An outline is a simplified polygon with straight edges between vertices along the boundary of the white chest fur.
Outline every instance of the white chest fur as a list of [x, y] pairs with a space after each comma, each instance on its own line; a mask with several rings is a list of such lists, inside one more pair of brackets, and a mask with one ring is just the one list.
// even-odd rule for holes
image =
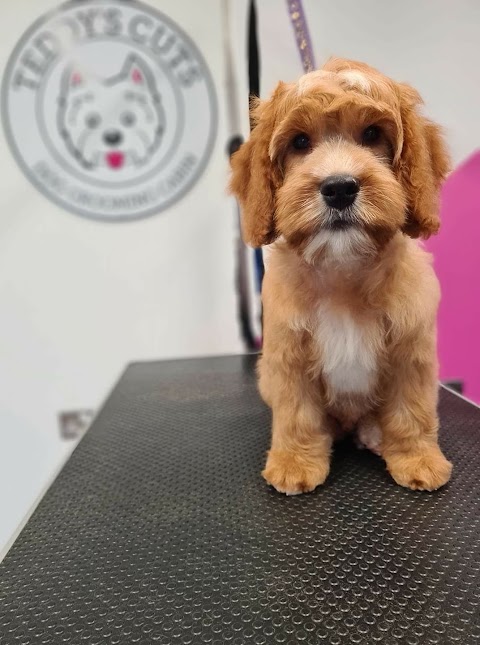
[[320, 307], [317, 318], [317, 326], [314, 333], [320, 356], [322, 374], [332, 394], [353, 394], [368, 395], [372, 390], [375, 384], [377, 373], [378, 347], [378, 326], [376, 320], [367, 320], [357, 319], [351, 311], [343, 309], [334, 308], [327, 302]]

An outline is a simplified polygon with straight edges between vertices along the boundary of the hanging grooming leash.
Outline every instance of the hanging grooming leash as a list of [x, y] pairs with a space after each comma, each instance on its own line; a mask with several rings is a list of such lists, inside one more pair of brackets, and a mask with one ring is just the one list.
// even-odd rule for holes
[[[261, 345], [261, 339], [257, 338], [255, 332], [254, 318], [255, 314], [252, 302], [250, 275], [252, 270], [256, 273], [255, 291], [260, 292], [263, 275], [263, 262], [261, 250], [255, 250], [252, 264], [252, 252], [244, 243], [241, 236], [240, 215], [240, 208], [236, 202], [237, 237], [235, 253], [236, 259], [236, 282], [238, 314], [242, 339], [248, 351], [257, 351]], [[227, 113], [231, 135], [226, 149], [230, 157], [236, 152], [243, 142], [239, 112], [239, 105], [230, 38], [231, 17], [230, 12], [230, 0], [223, 0], [223, 21], [226, 79]], [[252, 0], [249, 11], [248, 32], [248, 54], [249, 76], [249, 101], [252, 94], [252, 82], [258, 95], [259, 66], [255, 7]]]
[[315, 65], [313, 49], [305, 13], [301, 0], [286, 0], [290, 18], [294, 32], [297, 45], [301, 60], [305, 73], [311, 72], [315, 69]]

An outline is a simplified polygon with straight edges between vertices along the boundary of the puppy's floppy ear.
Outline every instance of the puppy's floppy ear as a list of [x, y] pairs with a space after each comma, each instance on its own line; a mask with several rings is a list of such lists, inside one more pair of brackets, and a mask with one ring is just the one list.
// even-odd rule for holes
[[242, 229], [244, 240], [252, 246], [257, 247], [273, 242], [276, 237], [274, 217], [275, 205], [275, 193], [281, 182], [281, 174], [277, 164], [272, 162], [269, 155], [269, 147], [276, 121], [276, 109], [279, 96], [284, 93], [284, 84], [280, 83], [269, 101], [257, 102], [253, 108], [251, 116], [254, 126], [249, 138], [231, 158], [232, 176], [230, 184], [231, 192], [236, 195], [239, 200], [242, 211]]
[[427, 238], [438, 231], [440, 224], [438, 212], [440, 187], [449, 170], [449, 157], [443, 139], [440, 127], [422, 116], [417, 109], [422, 102], [420, 95], [412, 88], [405, 84], [397, 84], [400, 103], [401, 118], [403, 131], [403, 142], [394, 163], [397, 175], [407, 195], [408, 213], [404, 230], [409, 236]]

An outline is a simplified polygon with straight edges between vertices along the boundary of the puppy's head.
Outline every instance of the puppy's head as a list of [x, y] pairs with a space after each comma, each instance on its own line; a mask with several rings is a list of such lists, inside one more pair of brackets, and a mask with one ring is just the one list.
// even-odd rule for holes
[[280, 83], [269, 100], [257, 103], [253, 113], [255, 126], [249, 139], [232, 158], [231, 190], [239, 198], [243, 213], [243, 232], [246, 242], [255, 247], [270, 243], [280, 235], [310, 261], [324, 249], [370, 251], [380, 247], [400, 230], [413, 237], [428, 237], [439, 229], [438, 200], [440, 185], [448, 170], [448, 159], [438, 127], [419, 114], [420, 96], [410, 86], [396, 83], [365, 64], [332, 58], [321, 70], [304, 75], [296, 84]]

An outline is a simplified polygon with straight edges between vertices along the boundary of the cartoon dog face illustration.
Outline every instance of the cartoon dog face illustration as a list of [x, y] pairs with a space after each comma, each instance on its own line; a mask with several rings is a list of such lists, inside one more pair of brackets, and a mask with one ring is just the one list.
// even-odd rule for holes
[[64, 72], [58, 104], [57, 126], [69, 152], [83, 168], [90, 170], [101, 167], [117, 171], [129, 166], [140, 167], [148, 161], [160, 145], [165, 129], [165, 115], [153, 75], [143, 60], [132, 53], [127, 58], [119, 74], [102, 80], [88, 78], [81, 71], [71, 67]]

